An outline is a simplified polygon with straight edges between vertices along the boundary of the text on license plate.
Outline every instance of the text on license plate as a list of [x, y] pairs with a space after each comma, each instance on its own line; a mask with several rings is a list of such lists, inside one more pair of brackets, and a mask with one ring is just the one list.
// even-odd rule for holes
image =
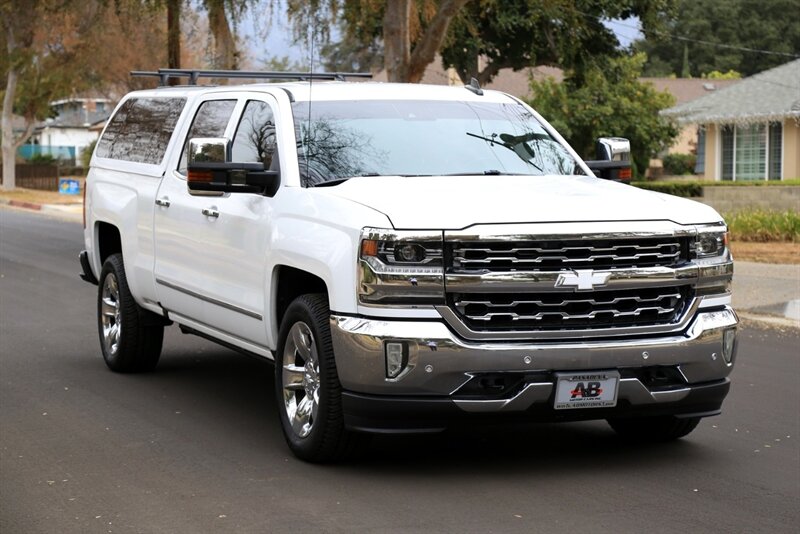
[[557, 378], [555, 404], [554, 409], [601, 408], [616, 407], [618, 385], [620, 376], [617, 371], [595, 371], [593, 372], [571, 373], [556, 373]]

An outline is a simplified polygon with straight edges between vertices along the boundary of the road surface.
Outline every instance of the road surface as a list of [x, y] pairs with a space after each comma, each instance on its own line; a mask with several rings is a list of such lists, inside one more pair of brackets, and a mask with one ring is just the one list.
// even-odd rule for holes
[[159, 369], [151, 375], [120, 375], [108, 371], [101, 359], [95, 324], [95, 288], [79, 280], [77, 255], [82, 245], [80, 224], [0, 208], [0, 529], [1, 533], [70, 532], [481, 532], [795, 532], [800, 520], [800, 336], [797, 331], [744, 325], [731, 393], [721, 416], [705, 420], [686, 440], [658, 446], [625, 445], [603, 422], [464, 432], [438, 436], [377, 438], [360, 458], [340, 466], [307, 465], [291, 456], [280, 432], [269, 365], [169, 328]]

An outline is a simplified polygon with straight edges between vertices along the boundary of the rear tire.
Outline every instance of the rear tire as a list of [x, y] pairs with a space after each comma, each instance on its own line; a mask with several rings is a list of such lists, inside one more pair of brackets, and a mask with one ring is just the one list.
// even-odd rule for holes
[[162, 318], [140, 307], [131, 295], [127, 282], [122, 255], [118, 253], [109, 256], [103, 265], [98, 286], [97, 311], [98, 329], [103, 356], [108, 367], [113, 371], [123, 373], [152, 371], [157, 365], [162, 347], [164, 326]]
[[341, 389], [334, 358], [329, 324], [330, 314], [327, 297], [322, 294], [301, 295], [291, 303], [286, 312], [281, 325], [278, 348], [275, 354], [275, 392], [282, 429], [289, 448], [300, 459], [311, 462], [326, 462], [340, 459], [349, 455], [364, 438], [362, 434], [354, 433], [345, 429], [341, 397]]
[[650, 442], [668, 442], [684, 437], [693, 431], [698, 425], [701, 418], [697, 417], [683, 418], [678, 418], [674, 416], [660, 416], [658, 417], [648, 417], [624, 419], [609, 419], [608, 423], [620, 436], [631, 441]]

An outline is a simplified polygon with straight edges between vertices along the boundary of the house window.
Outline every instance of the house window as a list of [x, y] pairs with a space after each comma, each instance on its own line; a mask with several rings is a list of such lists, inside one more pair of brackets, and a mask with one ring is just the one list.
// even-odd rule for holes
[[706, 133], [705, 128], [698, 128], [696, 150], [696, 164], [694, 170], [694, 174], [704, 174], [705, 170], [705, 153]]
[[781, 179], [782, 133], [781, 123], [772, 124], [757, 124], [742, 126], [722, 126], [721, 131], [721, 180], [736, 180], [740, 181], [774, 179]]
[[782, 173], [782, 123], [772, 123], [769, 127], [769, 174], [768, 178], [771, 180], [780, 180]]
[[730, 126], [724, 126], [721, 130], [722, 156], [722, 180], [733, 180], [734, 145], [734, 128]]

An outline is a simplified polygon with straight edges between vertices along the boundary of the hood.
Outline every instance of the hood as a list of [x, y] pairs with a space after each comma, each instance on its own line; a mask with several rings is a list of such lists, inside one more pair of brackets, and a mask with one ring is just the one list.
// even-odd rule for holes
[[390, 219], [395, 229], [463, 229], [476, 224], [648, 220], [670, 220], [679, 224], [715, 223], [723, 220], [713, 209], [703, 204], [686, 199], [640, 189], [635, 187], [586, 176], [471, 176], [415, 177], [384, 176], [354, 178], [335, 186], [315, 188], [314, 193], [345, 198], [380, 211]]

